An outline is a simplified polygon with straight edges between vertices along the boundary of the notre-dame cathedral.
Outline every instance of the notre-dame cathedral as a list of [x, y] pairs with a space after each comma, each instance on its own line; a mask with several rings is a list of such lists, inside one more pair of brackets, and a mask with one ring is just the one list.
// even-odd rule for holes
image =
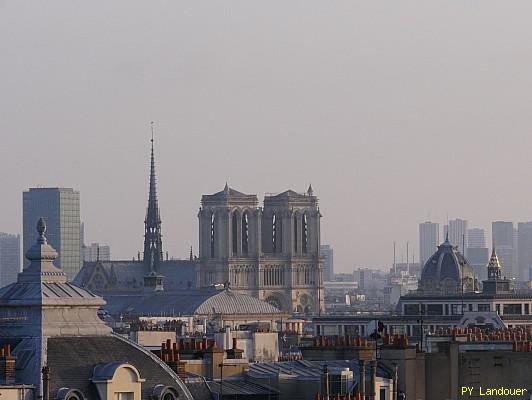
[[86, 262], [74, 281], [82, 286], [101, 294], [110, 293], [130, 294], [151, 291], [189, 290], [195, 287], [204, 287], [220, 284], [228, 285], [230, 290], [250, 295], [269, 302], [285, 312], [320, 313], [323, 309], [322, 259], [320, 255], [320, 215], [317, 198], [310, 187], [302, 194], [289, 190], [279, 194], [265, 196], [263, 207], [259, 206], [257, 195], [244, 194], [228, 187], [214, 195], [203, 195], [199, 215], [199, 258], [194, 258], [191, 251], [190, 260], [163, 259], [161, 221], [157, 199], [154, 152], [152, 138], [148, 204], [144, 225], [144, 251], [134, 260]]
[[227, 283], [233, 291], [244, 293], [267, 301], [286, 312], [318, 313], [323, 310], [322, 258], [320, 256], [320, 214], [317, 198], [310, 187], [302, 194], [289, 190], [279, 194], [265, 196], [263, 207], [259, 206], [257, 195], [244, 194], [226, 186], [223, 190], [215, 194], [202, 196], [199, 218], [199, 257], [197, 282], [198, 286], [207, 286], [219, 283]]

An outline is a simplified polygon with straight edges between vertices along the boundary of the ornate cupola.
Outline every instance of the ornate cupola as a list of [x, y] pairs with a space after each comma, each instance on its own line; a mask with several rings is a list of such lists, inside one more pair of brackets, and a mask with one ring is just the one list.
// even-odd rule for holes
[[418, 291], [428, 294], [449, 295], [478, 291], [478, 282], [474, 275], [473, 270], [464, 256], [458, 251], [457, 247], [451, 244], [447, 235], [445, 241], [439, 246], [437, 250], [425, 264], [423, 268], [419, 285]]

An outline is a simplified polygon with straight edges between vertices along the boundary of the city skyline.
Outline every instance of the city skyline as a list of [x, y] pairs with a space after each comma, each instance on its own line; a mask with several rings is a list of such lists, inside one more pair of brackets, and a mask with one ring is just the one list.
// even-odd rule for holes
[[115, 257], [129, 259], [141, 251], [148, 182], [150, 122], [155, 120], [158, 188], [165, 248], [174, 257], [187, 257], [191, 244], [197, 254], [197, 212], [202, 194], [215, 193], [227, 182], [237, 190], [263, 197], [264, 191], [292, 189], [303, 193], [311, 182], [322, 211], [322, 241], [335, 248], [335, 269], [345, 272], [356, 265], [391, 266], [394, 240], [398, 246], [398, 260], [407, 240], [417, 252], [418, 223], [430, 219], [443, 225], [448, 218], [463, 218], [487, 231], [494, 220], [521, 222], [532, 220], [528, 204], [532, 191], [526, 184], [532, 172], [529, 154], [531, 117], [529, 111], [532, 61], [528, 49], [532, 36], [527, 18], [532, 4], [520, 3], [524, 11], [487, 1], [481, 5], [409, 3], [388, 5], [343, 3], [334, 8], [317, 2], [272, 4], [259, 8], [243, 3], [233, 8], [224, 4], [167, 4], [167, 8], [116, 2], [102, 10], [90, 4], [76, 5], [59, 1], [49, 5], [2, 4], [0, 45], [6, 57], [0, 68], [3, 79], [0, 102], [5, 115], [0, 121], [3, 142], [0, 158], [10, 173], [0, 177], [4, 196], [0, 230], [22, 233], [22, 192], [37, 185], [71, 187], [81, 192], [81, 213], [89, 240], [111, 244]]

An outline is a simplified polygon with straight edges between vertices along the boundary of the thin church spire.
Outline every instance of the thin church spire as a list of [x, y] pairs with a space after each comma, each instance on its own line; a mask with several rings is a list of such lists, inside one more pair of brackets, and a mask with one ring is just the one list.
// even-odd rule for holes
[[157, 271], [159, 268], [159, 264], [163, 259], [162, 241], [161, 226], [161, 222], [158, 204], [156, 186], [155, 162], [154, 151], [154, 122], [151, 122], [151, 155], [148, 204], [145, 221], [144, 249], [143, 260], [147, 270], [150, 271]]

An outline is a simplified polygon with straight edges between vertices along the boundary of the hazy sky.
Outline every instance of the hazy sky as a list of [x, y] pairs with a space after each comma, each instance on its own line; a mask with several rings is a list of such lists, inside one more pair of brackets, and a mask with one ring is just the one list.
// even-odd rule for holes
[[429, 218], [442, 224], [447, 216], [469, 219], [470, 225], [488, 228], [493, 219], [520, 221], [532, 220], [532, 1], [249, 1], [0, 1], [0, 186], [1, 190], [0, 231], [21, 232], [22, 191], [34, 185], [73, 187], [80, 191], [87, 241], [110, 243], [114, 257], [129, 259], [142, 247], [143, 224], [148, 190], [149, 154], [149, 121], [156, 121], [156, 157], [164, 248], [174, 257], [186, 257], [191, 243], [197, 253], [197, 212], [202, 194], [220, 191], [227, 180], [233, 188], [248, 193], [280, 192], [289, 188], [303, 192], [311, 181], [322, 210], [322, 242], [334, 246], [336, 269], [347, 270], [356, 265], [386, 265], [392, 262], [392, 241], [397, 240], [399, 258], [407, 240], [418, 245], [418, 223]]

